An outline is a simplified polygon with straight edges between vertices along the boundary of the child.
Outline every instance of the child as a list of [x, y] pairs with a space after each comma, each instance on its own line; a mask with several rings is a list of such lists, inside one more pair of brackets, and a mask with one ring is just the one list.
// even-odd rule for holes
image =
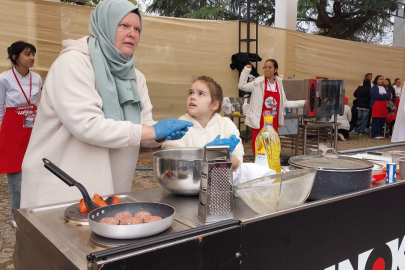
[[178, 119], [190, 121], [194, 124], [185, 135], [184, 137], [176, 141], [165, 141], [162, 146], [163, 149], [189, 147], [203, 147], [206, 145], [230, 145], [230, 149], [232, 154], [232, 166], [235, 171], [243, 162], [244, 149], [239, 137], [239, 131], [236, 126], [229, 118], [223, 117], [218, 113], [221, 111], [221, 105], [223, 98], [223, 94], [221, 86], [216, 83], [212, 78], [205, 76], [201, 76], [192, 82], [187, 100], [187, 113]]

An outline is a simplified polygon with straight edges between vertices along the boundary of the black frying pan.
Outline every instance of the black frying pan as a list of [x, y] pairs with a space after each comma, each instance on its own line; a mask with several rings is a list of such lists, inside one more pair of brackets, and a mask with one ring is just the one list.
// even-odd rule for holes
[[[159, 203], [145, 202], [123, 203], [103, 207], [99, 207], [92, 202], [88, 193], [84, 186], [76, 181], [54, 164], [45, 158], [43, 159], [45, 167], [69, 186], [76, 186], [82, 194], [88, 209], [93, 209], [88, 216], [89, 225], [95, 233], [107, 238], [122, 239], [130, 239], [150, 236], [161, 232], [170, 227], [174, 220], [175, 214], [175, 209], [170, 205]], [[155, 216], [159, 216], [163, 219], [154, 222], [134, 225], [111, 225], [98, 223], [103, 217], [113, 217], [118, 213], [123, 211], [128, 211], [134, 214], [140, 211], [146, 211]]]

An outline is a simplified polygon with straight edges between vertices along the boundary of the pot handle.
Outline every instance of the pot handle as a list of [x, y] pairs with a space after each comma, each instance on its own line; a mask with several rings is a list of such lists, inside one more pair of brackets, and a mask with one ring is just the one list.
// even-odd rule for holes
[[[331, 150], [335, 153], [334, 154], [336, 157], [337, 159], [339, 156], [339, 155], [334, 148], [329, 148], [327, 149], [323, 152], [322, 157], [326, 157], [325, 156], [329, 150]], [[328, 157], [333, 157], [333, 155], [328, 155]]]

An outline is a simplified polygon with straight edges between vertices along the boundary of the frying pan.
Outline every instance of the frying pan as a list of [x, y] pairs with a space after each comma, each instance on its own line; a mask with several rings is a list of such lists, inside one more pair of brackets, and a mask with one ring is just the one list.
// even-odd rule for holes
[[[169, 228], [173, 223], [175, 215], [175, 209], [169, 205], [160, 203], [144, 202], [134, 202], [132, 203], [124, 203], [100, 207], [96, 206], [97, 208], [91, 211], [88, 215], [88, 222], [93, 232], [104, 237], [116, 239], [129, 239], [147, 237], [161, 232]], [[134, 214], [140, 211], [147, 211], [155, 216], [159, 216], [163, 219], [154, 222], [134, 225], [111, 225], [98, 223], [103, 217], [114, 217], [117, 212], [128, 211]], [[58, 167], [47, 159], [43, 159], [45, 168], [46, 168], [69, 186], [74, 186], [78, 187], [83, 196], [84, 200], [88, 201], [90, 198], [87, 191], [83, 186], [68, 175]], [[86, 205], [91, 203], [86, 202]]]

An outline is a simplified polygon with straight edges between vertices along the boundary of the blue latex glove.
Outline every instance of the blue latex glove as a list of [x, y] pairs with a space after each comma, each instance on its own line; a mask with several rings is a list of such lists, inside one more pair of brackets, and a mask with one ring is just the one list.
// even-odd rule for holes
[[153, 126], [155, 133], [157, 141], [158, 140], [165, 138], [169, 140], [177, 140], [182, 138], [188, 130], [188, 126], [189, 127], [193, 126], [193, 123], [173, 118], [168, 118], [158, 122], [154, 125]]
[[230, 135], [232, 136], [229, 139], [230, 143], [231, 141], [230, 148], [230, 152], [232, 153], [236, 147], [237, 145], [240, 141], [241, 140], [234, 135]]
[[231, 136], [229, 139], [225, 138], [224, 139], [220, 139], [220, 135], [219, 135], [211, 142], [206, 144], [206, 146], [213, 145], [228, 145], [230, 148], [230, 152], [231, 154], [234, 150], [236, 146], [240, 141], [235, 135], [231, 135]]

